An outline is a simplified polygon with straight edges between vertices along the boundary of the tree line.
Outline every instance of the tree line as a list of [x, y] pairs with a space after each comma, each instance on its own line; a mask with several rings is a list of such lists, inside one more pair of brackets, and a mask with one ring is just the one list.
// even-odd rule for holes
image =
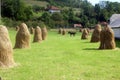
[[[46, 25], [51, 28], [62, 27], [70, 27], [74, 24], [79, 23], [83, 25], [84, 27], [88, 27], [92, 26], [97, 23], [99, 22], [106, 21], [106, 22], [110, 20], [109, 19], [111, 15], [117, 13], [115, 14], [120, 13], [120, 3], [116, 2], [114, 2], [104, 1], [105, 6], [99, 4], [95, 4], [95, 6], [94, 6], [86, 0], [43, 0], [48, 2], [49, 2], [49, 6], [51, 5], [59, 7], [61, 11], [60, 13], [54, 13], [52, 14], [47, 11], [45, 7], [41, 7], [37, 5], [31, 5], [33, 6], [28, 5], [21, 0], [2, 0], [1, 11], [2, 12], [1, 14], [3, 22], [8, 24], [8, 22], [11, 22], [12, 24], [12, 21], [17, 24], [17, 22], [23, 21], [27, 23], [31, 26], [33, 25], [34, 26], [39, 25], [44, 23]], [[41, 15], [36, 17], [34, 17], [35, 12], [36, 13], [41, 13]], [[42, 0], [38, 0], [41, 1], [43, 1]], [[68, 8], [65, 8], [66, 7]]]

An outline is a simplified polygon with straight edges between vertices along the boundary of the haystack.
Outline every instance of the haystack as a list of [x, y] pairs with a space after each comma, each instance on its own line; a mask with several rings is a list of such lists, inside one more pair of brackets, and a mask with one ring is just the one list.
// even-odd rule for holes
[[44, 27], [42, 29], [42, 40], [46, 40], [47, 36], [47, 32], [48, 34], [47, 30], [47, 29], [48, 28]]
[[116, 47], [114, 36], [114, 33], [112, 29], [107, 25], [106, 26], [101, 32], [100, 37], [101, 38], [100, 41], [100, 45], [99, 49], [115, 49]]
[[30, 45], [30, 33], [29, 33], [27, 25], [24, 23], [23, 23], [19, 26], [19, 30], [16, 35], [16, 41], [14, 49], [15, 48], [28, 48]]
[[15, 63], [13, 57], [13, 51], [11, 42], [9, 36], [8, 31], [6, 27], [2, 25], [0, 25], [0, 67], [11, 67], [15, 66]]
[[17, 26], [15, 28], [17, 32], [19, 30], [19, 26]]
[[90, 29], [88, 28], [86, 28], [86, 29], [89, 35], [90, 32]]
[[88, 39], [88, 35], [89, 35], [87, 30], [86, 27], [83, 31], [81, 38], [82, 39]]
[[62, 34], [62, 28], [59, 28], [58, 33], [58, 34]]
[[30, 34], [34, 34], [34, 28], [32, 26], [30, 29]]
[[100, 41], [100, 37], [101, 27], [98, 23], [95, 27], [95, 28], [92, 34], [91, 41], [89, 42], [99, 42]]
[[81, 28], [80, 27], [79, 32], [83, 32], [83, 29]]
[[42, 40], [42, 34], [41, 29], [38, 25], [35, 29], [34, 38], [33, 42], [41, 42]]
[[65, 35], [66, 34], [66, 30], [64, 28], [62, 31], [62, 35]]

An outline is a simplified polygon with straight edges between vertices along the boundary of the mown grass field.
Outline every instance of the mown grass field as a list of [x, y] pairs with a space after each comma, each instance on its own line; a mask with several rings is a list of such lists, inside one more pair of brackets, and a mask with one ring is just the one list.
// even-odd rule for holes
[[[57, 34], [57, 32], [53, 31], [49, 31], [49, 33], [47, 39], [48, 40], [43, 41], [40, 43], [32, 43], [33, 37], [33, 35], [31, 35], [31, 48], [25, 49], [14, 49], [14, 58], [16, 63], [20, 65], [18, 66], [13, 68], [7, 69], [0, 69], [0, 78], [1, 76], [3, 80], [120, 80], [120, 48], [119, 50], [120, 45], [120, 41], [116, 41], [117, 45], [118, 48], [115, 50], [97, 50], [98, 46], [99, 48], [99, 43], [90, 43], [90, 38], [87, 40], [81, 40], [81, 33], [76, 33], [78, 34], [74, 37], [70, 37], [68, 34], [64, 36]], [[15, 43], [15, 39], [16, 31], [12, 30], [9, 30], [10, 36], [13, 45], [13, 47]]]
[[37, 5], [42, 7], [46, 7], [49, 3], [45, 2], [47, 1], [43, 1], [31, 0], [23, 0], [26, 4], [31, 5]]

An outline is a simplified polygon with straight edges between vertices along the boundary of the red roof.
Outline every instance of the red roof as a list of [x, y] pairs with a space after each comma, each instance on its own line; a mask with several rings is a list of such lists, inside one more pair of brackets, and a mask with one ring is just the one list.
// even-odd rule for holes
[[47, 9], [52, 10], [61, 10], [59, 8], [54, 6], [51, 6]]

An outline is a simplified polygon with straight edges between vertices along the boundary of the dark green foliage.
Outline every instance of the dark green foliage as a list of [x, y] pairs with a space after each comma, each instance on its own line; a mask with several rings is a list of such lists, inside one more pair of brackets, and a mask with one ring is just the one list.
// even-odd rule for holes
[[59, 13], [53, 13], [51, 17], [54, 21], [62, 21], [63, 20], [63, 16]]
[[2, 14], [1, 12], [2, 17], [6, 17], [11, 18], [15, 20], [24, 20], [25, 21], [30, 19], [32, 15], [32, 11], [31, 7], [26, 6], [21, 0], [3, 0], [2, 3]]
[[55, 24], [54, 23], [54, 22], [51, 18], [51, 14], [47, 12], [43, 13], [43, 14], [40, 19], [42, 20], [40, 21], [42, 21], [47, 25], [52, 28], [53, 28]]
[[54, 22], [56, 27], [63, 27], [64, 23], [63, 17], [61, 13], [53, 13], [51, 17], [51, 18]]
[[37, 5], [33, 5], [32, 8], [35, 13], [36, 11], [36, 13], [41, 11], [41, 12], [45, 10], [45, 8], [43, 7], [41, 7]]

